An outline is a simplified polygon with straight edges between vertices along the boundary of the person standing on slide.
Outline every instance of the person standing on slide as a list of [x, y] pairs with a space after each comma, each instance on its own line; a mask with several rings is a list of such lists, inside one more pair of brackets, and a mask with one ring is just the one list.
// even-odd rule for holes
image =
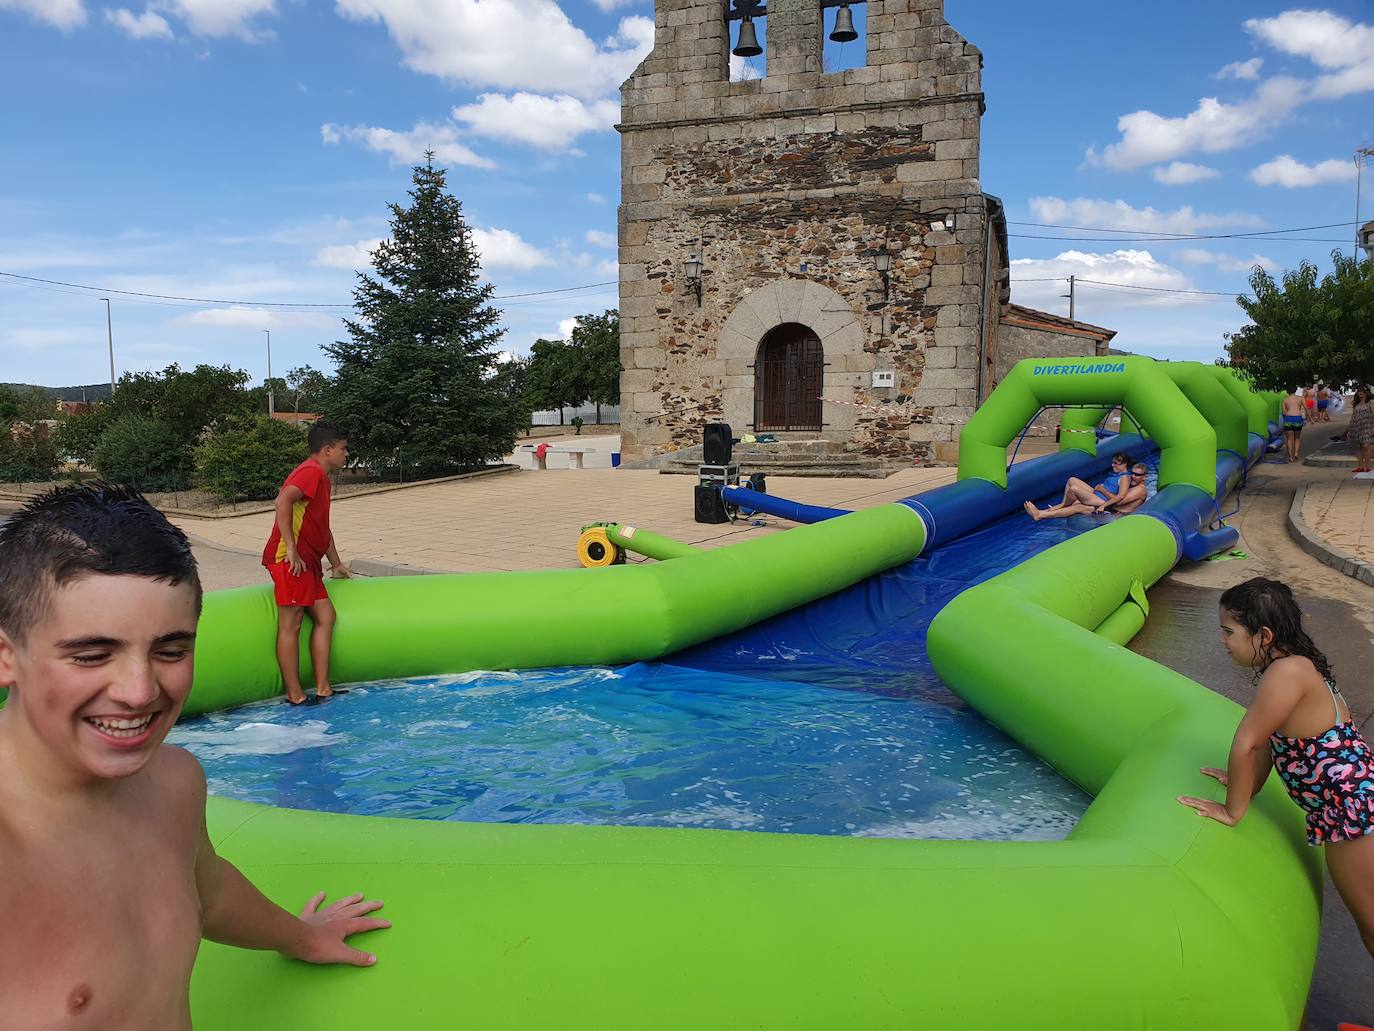
[[[349, 578], [352, 573], [337, 553], [329, 523], [330, 473], [341, 470], [348, 460], [347, 435], [334, 424], [322, 419], [312, 425], [307, 436], [311, 455], [287, 477], [275, 501], [275, 521], [261, 559], [273, 579], [278, 615], [276, 653], [288, 704], [312, 705], [332, 697], [336, 692], [329, 683], [329, 661], [336, 615], [323, 582], [322, 558], [328, 557], [333, 577]], [[306, 611], [311, 617], [310, 651], [316, 690], [314, 697], [307, 696], [301, 684], [299, 665], [299, 636]]]

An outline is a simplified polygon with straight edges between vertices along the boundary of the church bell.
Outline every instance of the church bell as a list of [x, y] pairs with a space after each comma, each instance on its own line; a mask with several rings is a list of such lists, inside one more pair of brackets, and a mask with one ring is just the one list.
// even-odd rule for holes
[[837, 11], [834, 28], [828, 38], [835, 42], [848, 42], [857, 39], [857, 33], [854, 28], [852, 14], [848, 4], [841, 4]]
[[755, 29], [751, 18], [745, 17], [741, 22], [736, 46], [732, 50], [733, 55], [741, 57], [753, 57], [762, 53], [762, 49], [758, 43]]

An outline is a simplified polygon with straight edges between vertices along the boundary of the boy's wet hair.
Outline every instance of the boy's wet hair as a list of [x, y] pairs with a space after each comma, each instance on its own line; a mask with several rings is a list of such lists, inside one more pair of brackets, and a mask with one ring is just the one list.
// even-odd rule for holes
[[197, 614], [201, 607], [202, 590], [190, 544], [185, 535], [139, 493], [127, 487], [100, 482], [87, 485], [58, 487], [34, 497], [0, 529], [0, 630], [21, 644], [30, 629], [44, 618], [56, 590], [83, 577], [95, 575], [139, 575], [173, 585], [190, 584], [195, 590]]
[[1299, 655], [1310, 659], [1323, 679], [1332, 680], [1331, 664], [1302, 627], [1302, 614], [1290, 588], [1282, 582], [1261, 577], [1257, 577], [1228, 588], [1221, 596], [1219, 605], [1252, 635], [1268, 626], [1275, 638], [1265, 651], [1260, 671], [1266, 669], [1279, 655]]
[[348, 440], [348, 434], [336, 424], [326, 419], [321, 419], [312, 424], [308, 432], [308, 442], [309, 450], [312, 455], [317, 453], [326, 447]]
[[1129, 465], [1129, 456], [1122, 452], [1118, 452], [1113, 455], [1111, 459], [1113, 463], [1119, 462], [1124, 465]]

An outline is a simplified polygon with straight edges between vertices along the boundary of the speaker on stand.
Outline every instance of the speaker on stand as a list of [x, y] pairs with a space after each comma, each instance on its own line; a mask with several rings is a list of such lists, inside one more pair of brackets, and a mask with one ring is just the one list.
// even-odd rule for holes
[[730, 464], [732, 459], [732, 446], [734, 442], [730, 425], [725, 423], [706, 423], [703, 429], [703, 453], [702, 464], [710, 466], [725, 466]]

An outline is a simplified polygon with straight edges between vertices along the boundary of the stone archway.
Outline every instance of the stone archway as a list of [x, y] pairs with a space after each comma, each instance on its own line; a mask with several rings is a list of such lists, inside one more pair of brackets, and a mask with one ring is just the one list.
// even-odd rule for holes
[[865, 333], [859, 316], [837, 292], [810, 280], [790, 279], [768, 284], [745, 295], [733, 308], [722, 328], [716, 349], [716, 359], [723, 363], [723, 403], [725, 420], [735, 427], [747, 427], [750, 433], [756, 428], [757, 361], [761, 345], [771, 332], [789, 323], [807, 329], [819, 340], [822, 353], [820, 431], [808, 430], [828, 439], [847, 440], [855, 427], [855, 408], [828, 403], [824, 399], [850, 401], [864, 374], [874, 369], [874, 356], [864, 351]]

